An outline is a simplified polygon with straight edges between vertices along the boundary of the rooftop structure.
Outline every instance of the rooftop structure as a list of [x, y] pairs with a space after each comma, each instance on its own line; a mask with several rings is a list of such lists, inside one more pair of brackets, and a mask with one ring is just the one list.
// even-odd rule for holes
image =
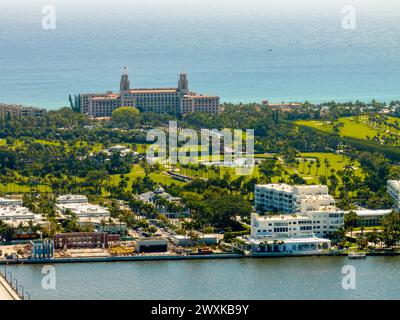
[[66, 195], [62, 195], [58, 197], [57, 196], [56, 202], [59, 204], [78, 203], [88, 203], [88, 200], [86, 196], [82, 195], [73, 195], [70, 194]]
[[56, 204], [56, 206], [59, 210], [59, 212], [64, 216], [68, 209], [69, 210], [76, 215], [78, 219], [81, 218], [86, 218], [109, 217], [110, 214], [108, 209], [104, 207], [98, 205], [87, 203], [64, 203], [62, 204]]
[[54, 235], [54, 248], [57, 249], [80, 248], [104, 248], [108, 247], [110, 242], [118, 242], [120, 239], [120, 235], [108, 234], [104, 232], [76, 232], [74, 233], [62, 233]]
[[[182, 198], [173, 196], [165, 191], [163, 187], [159, 186], [154, 191], [150, 191], [142, 194], [139, 197], [140, 200], [153, 204], [156, 208], [159, 213], [166, 215], [166, 216], [171, 218], [175, 218], [176, 214], [176, 212], [169, 212], [168, 208], [157, 203], [157, 198], [160, 197], [170, 202], [172, 202], [176, 204], [180, 204], [181, 203], [181, 199]], [[186, 211], [182, 214], [187, 214], [189, 210], [184, 210]]]
[[283, 102], [279, 103], [271, 103], [267, 100], [263, 100], [265, 101], [262, 101], [262, 104], [268, 107], [273, 110], [286, 111], [290, 111], [298, 109], [301, 109], [302, 105], [301, 103], [295, 102], [291, 102], [287, 103]]
[[272, 212], [293, 213], [298, 212], [305, 213], [306, 211], [317, 210], [326, 210], [335, 206], [335, 200], [328, 192], [328, 187], [325, 185], [306, 185], [292, 186], [282, 183], [277, 184], [255, 185], [255, 204], [257, 211], [264, 213], [265, 212]]
[[198, 245], [198, 244], [207, 245], [217, 245], [219, 242], [223, 237], [222, 235], [218, 234], [203, 234], [199, 233], [197, 239], [195, 240], [190, 237], [186, 235], [172, 235], [171, 238], [172, 241], [175, 245], [184, 247]]
[[18, 205], [22, 206], [22, 199], [18, 198], [0, 198], [0, 206]]
[[158, 252], [167, 252], [168, 250], [168, 242], [166, 239], [160, 238], [144, 238], [136, 240], [136, 251], [140, 253], [145, 252], [153, 252], [151, 253]]
[[331, 241], [327, 239], [320, 238], [314, 237], [301, 237], [299, 238], [289, 238], [277, 240], [278, 239], [271, 240], [248, 238], [243, 239], [244, 244], [243, 247], [246, 251], [251, 252], [251, 254], [255, 256], [260, 255], [309, 255], [316, 254], [325, 250], [330, 249], [331, 245]]
[[6, 223], [11, 226], [15, 227], [22, 223], [25, 227], [31, 220], [33, 224], [38, 225], [36, 224], [42, 225], [46, 223], [42, 215], [33, 213], [27, 208], [22, 206], [22, 202], [15, 201], [15, 204], [4, 204], [4, 203], [0, 205], [0, 220]]

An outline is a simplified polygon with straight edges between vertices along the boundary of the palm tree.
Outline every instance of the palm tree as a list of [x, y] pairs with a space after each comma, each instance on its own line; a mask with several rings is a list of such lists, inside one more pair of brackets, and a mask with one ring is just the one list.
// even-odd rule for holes
[[316, 176], [318, 176], [319, 169], [321, 166], [321, 164], [319, 158], [317, 159], [316, 168]]
[[327, 173], [327, 171], [330, 167], [331, 166], [329, 161], [328, 158], [326, 158], [324, 159], [325, 171], [325, 177]]

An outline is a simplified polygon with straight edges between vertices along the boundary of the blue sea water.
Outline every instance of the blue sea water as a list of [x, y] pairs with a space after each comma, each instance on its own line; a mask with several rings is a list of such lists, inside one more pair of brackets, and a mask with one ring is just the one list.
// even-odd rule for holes
[[[68, 94], [118, 90], [118, 82], [123, 66], [128, 65], [130, 72], [131, 86], [138, 87], [175, 86], [178, 79], [178, 73], [184, 71], [189, 74], [190, 88], [196, 92], [219, 94], [223, 102], [259, 102], [265, 99], [272, 101], [308, 101], [317, 102], [333, 100], [339, 101], [376, 99], [381, 101], [400, 100], [400, 5], [395, 1], [348, 0], [312, 1], [215, 0], [193, 1], [173, 0], [92, 1], [40, 0], [2, 0], [0, 4], [0, 101], [57, 108], [68, 104]], [[43, 5], [53, 5], [56, 10], [56, 30], [44, 30], [41, 26]], [[341, 23], [343, 15], [341, 11], [344, 5], [353, 5], [356, 10], [356, 29], [344, 30]]]

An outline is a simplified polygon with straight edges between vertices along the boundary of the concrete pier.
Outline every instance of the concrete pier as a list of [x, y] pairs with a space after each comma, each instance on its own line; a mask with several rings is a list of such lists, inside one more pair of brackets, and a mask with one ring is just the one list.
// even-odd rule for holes
[[21, 300], [21, 298], [14, 290], [4, 278], [2, 274], [0, 274], [0, 300]]

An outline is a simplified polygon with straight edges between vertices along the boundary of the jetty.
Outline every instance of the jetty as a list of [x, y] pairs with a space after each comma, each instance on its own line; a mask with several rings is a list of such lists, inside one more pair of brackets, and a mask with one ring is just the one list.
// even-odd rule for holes
[[7, 270], [6, 265], [4, 269], [5, 270], [1, 270], [0, 275], [0, 300], [25, 300], [30, 299], [30, 293], [24, 290], [23, 284], [18, 283], [18, 279], [14, 277], [11, 272]]

